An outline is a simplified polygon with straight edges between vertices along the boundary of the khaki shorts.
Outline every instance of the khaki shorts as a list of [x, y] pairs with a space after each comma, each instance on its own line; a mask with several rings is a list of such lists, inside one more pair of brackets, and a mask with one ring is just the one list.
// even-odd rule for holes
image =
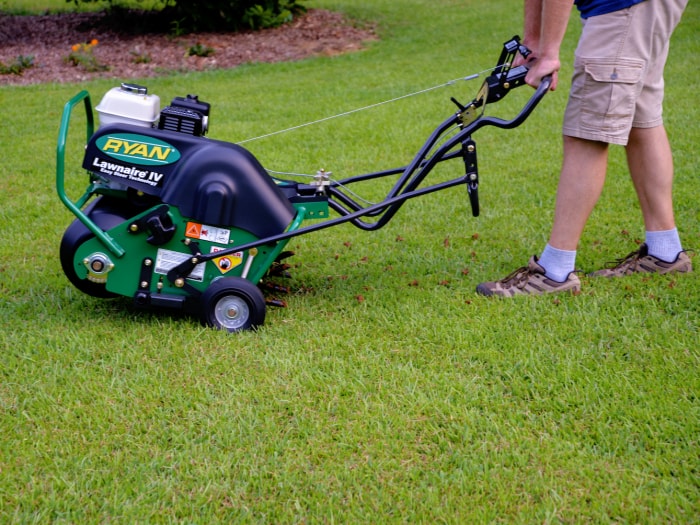
[[648, 128], [662, 125], [662, 107], [664, 92], [663, 72], [668, 52], [670, 38], [689, 0], [646, 0], [629, 8], [583, 20], [583, 30], [576, 50], [571, 90], [564, 118], [563, 135], [615, 144], [626, 145], [631, 127]]

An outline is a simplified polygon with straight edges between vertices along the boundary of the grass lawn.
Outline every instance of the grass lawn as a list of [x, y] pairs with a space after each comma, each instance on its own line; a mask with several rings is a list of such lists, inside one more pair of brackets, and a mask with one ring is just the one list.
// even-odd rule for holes
[[[502, 277], [542, 249], [549, 233], [561, 153], [560, 128], [578, 23], [574, 20], [565, 40], [562, 81], [522, 127], [508, 131], [487, 128], [477, 132], [483, 213], [472, 218], [465, 189], [458, 188], [410, 201], [384, 229], [369, 234], [345, 225], [294, 239], [288, 309], [270, 309], [262, 330], [232, 335], [203, 328], [191, 317], [136, 311], [127, 299], [102, 300], [83, 295], [70, 285], [59, 266], [58, 245], [72, 217], [59, 201], [54, 190], [56, 138], [63, 104], [81, 89], [89, 89], [95, 103], [116, 82], [102, 79], [85, 84], [0, 87], [4, 124], [0, 129], [0, 219], [4, 229], [0, 250], [0, 522], [5, 523], [579, 523], [700, 523], [700, 284], [698, 274], [584, 282], [581, 295], [493, 301], [474, 294], [478, 282]], [[360, 53], [274, 65], [251, 64], [234, 70], [137, 79], [165, 101], [193, 92], [212, 104], [211, 138], [241, 141], [434, 86], [493, 66], [503, 42], [522, 29], [521, 1], [385, 0], [309, 0], [305, 5], [342, 10], [358, 20], [377, 22], [382, 38]], [[322, 167], [341, 177], [405, 164], [435, 126], [456, 110], [449, 97], [470, 100], [480, 85], [477, 79], [288, 133], [246, 142], [246, 146], [271, 170], [313, 173]], [[677, 223], [686, 247], [700, 250], [699, 105], [693, 89], [698, 80], [700, 5], [691, 2], [673, 40], [667, 71], [666, 125], [675, 151]], [[588, 272], [634, 249], [645, 233], [621, 148], [612, 149], [607, 186], [580, 243], [578, 266]], [[68, 187], [75, 194], [85, 189], [77, 124], [69, 154]], [[490, 109], [491, 115], [512, 116], [531, 92], [525, 87]], [[454, 176], [460, 163], [446, 163], [434, 177]], [[369, 198], [380, 198], [385, 188], [380, 184], [367, 187]]]

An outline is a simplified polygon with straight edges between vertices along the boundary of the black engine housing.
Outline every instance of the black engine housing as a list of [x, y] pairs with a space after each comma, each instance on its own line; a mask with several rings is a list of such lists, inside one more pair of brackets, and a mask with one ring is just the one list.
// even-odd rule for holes
[[284, 232], [295, 216], [295, 209], [255, 157], [246, 149], [237, 145], [185, 133], [118, 123], [102, 127], [90, 138], [82, 166], [100, 178], [157, 198], [166, 204], [178, 207], [182, 215], [199, 222], [219, 226], [242, 228], [259, 238], [271, 236]]

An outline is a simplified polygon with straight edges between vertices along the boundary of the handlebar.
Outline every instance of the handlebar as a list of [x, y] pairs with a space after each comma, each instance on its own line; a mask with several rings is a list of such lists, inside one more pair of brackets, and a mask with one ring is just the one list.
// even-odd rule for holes
[[[518, 126], [524, 122], [550, 89], [552, 81], [552, 76], [545, 76], [542, 80], [534, 93], [521, 110], [512, 120], [506, 120], [494, 117], [482, 117], [474, 122], [472, 131], [484, 126], [489, 125], [504, 129], [510, 129]], [[524, 77], [527, 73], [527, 69], [522, 77], [524, 84]]]

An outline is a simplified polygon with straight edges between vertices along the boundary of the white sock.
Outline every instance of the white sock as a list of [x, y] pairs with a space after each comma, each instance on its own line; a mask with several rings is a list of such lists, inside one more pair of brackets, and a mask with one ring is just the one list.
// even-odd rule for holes
[[575, 270], [576, 251], [561, 250], [554, 248], [547, 243], [538, 262], [545, 270], [545, 274], [548, 278], [558, 282], [562, 282], [566, 281], [570, 273]]
[[649, 254], [662, 260], [667, 262], [671, 262], [675, 261], [678, 255], [682, 251], [682, 247], [677, 229], [675, 228], [671, 230], [661, 231], [647, 231], [645, 241], [647, 245]]

